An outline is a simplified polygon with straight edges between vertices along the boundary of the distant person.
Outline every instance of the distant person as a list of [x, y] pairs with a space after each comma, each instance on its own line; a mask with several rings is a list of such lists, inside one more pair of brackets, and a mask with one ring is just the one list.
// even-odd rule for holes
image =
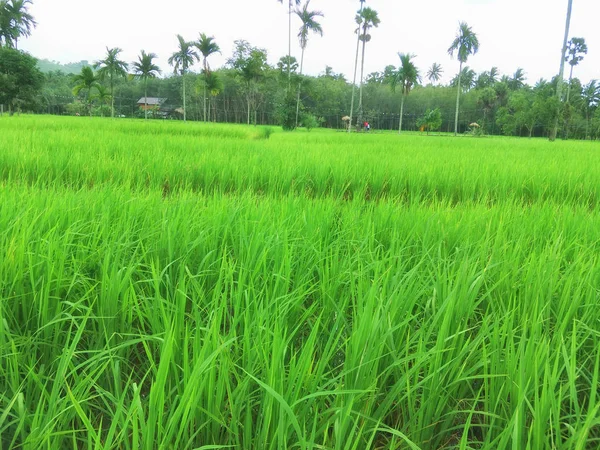
[[364, 124], [365, 129], [367, 132], [370, 131], [371, 127], [369, 122], [367, 120]]

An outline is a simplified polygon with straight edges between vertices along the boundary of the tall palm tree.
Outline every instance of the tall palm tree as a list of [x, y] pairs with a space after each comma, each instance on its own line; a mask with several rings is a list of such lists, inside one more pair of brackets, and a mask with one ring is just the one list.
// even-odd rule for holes
[[168, 58], [168, 63], [174, 67], [174, 74], [181, 74], [182, 78], [183, 102], [183, 115], [184, 123], [187, 119], [186, 112], [186, 87], [185, 76], [188, 68], [192, 65], [200, 58], [194, 50], [194, 43], [185, 41], [181, 35], [177, 35], [179, 45], [179, 49]]
[[[323, 36], [323, 30], [321, 24], [317, 21], [317, 17], [324, 17], [323, 13], [320, 11], [309, 11], [310, 0], [307, 0], [303, 7], [295, 9], [295, 14], [299, 17], [302, 22], [298, 35], [301, 49], [300, 74], [301, 76], [303, 72], [303, 64], [305, 51], [308, 40], [308, 36], [310, 32]], [[296, 128], [298, 125], [301, 88], [301, 80], [298, 85], [296, 112]]]
[[356, 52], [355, 57], [354, 72], [352, 86], [352, 91], [350, 112], [348, 124], [348, 132], [351, 132], [352, 126], [352, 122], [354, 110], [354, 103], [356, 86], [356, 82], [358, 65], [358, 61], [360, 46], [361, 37], [360, 28], [361, 19], [360, 18], [364, 5], [365, 0], [360, 0], [360, 8], [355, 18], [358, 27], [355, 32], [357, 35]]
[[[288, 40], [288, 61], [290, 60], [291, 56], [292, 29], [292, 7], [294, 3], [296, 7], [299, 6], [302, 0], [288, 0], [288, 35], [289, 33]], [[288, 91], [291, 86], [291, 68], [288, 63]], [[283, 5], [284, 0], [276, 0]]]
[[85, 100], [88, 107], [90, 118], [92, 115], [91, 103], [93, 99], [92, 90], [94, 89], [99, 90], [100, 87], [99, 78], [93, 71], [91, 67], [86, 66], [81, 69], [81, 72], [73, 77], [73, 81], [76, 85], [73, 89], [73, 93], [76, 97], [83, 91], [85, 91]]
[[139, 57], [138, 56], [138, 61], [132, 63], [132, 67], [134, 71], [134, 75], [138, 78], [143, 80], [144, 84], [144, 99], [145, 119], [147, 120], [148, 116], [147, 101], [147, 83], [149, 78], [156, 78], [160, 73], [160, 68], [152, 61], [157, 58], [156, 54], [152, 53], [147, 54], [143, 49]]
[[561, 51], [560, 67], [557, 82], [556, 94], [559, 102], [555, 114], [554, 123], [549, 134], [549, 141], [555, 141], [558, 130], [560, 111], [562, 100], [562, 94], [564, 82], [564, 65], [566, 56], [572, 9], [573, 0], [568, 0], [566, 20], [563, 44]]
[[[203, 71], [205, 82], [204, 90], [203, 94], [204, 100], [203, 113], [203, 120], [206, 121], [207, 117], [207, 94], [206, 96], [207, 89], [206, 85], [210, 76], [210, 66], [208, 62], [208, 57], [215, 53], [220, 53], [220, 47], [216, 43], [213, 37], [208, 37], [205, 33], [201, 33], [199, 40], [195, 44], [197, 48], [201, 54], [203, 58]], [[208, 111], [210, 112], [210, 106]]]
[[32, 15], [28, 11], [28, 7], [32, 4], [31, 0], [2, 0], [0, 3], [0, 42], [3, 38], [5, 47], [13, 47], [18, 48], [18, 39], [22, 36], [30, 37], [32, 29], [37, 25]]
[[118, 77], [127, 77], [128, 64], [118, 58], [120, 53], [123, 51], [119, 48], [114, 48], [110, 49], [106, 47], [107, 53], [105, 59], [97, 61], [94, 66], [99, 76], [103, 81], [107, 76], [109, 79], [111, 102], [111, 117], [114, 117], [114, 80]]
[[420, 80], [420, 76], [419, 71], [412, 60], [417, 56], [409, 54], [398, 53], [401, 63], [398, 69], [392, 78], [391, 86], [393, 93], [399, 85], [401, 89], [401, 106], [399, 124], [399, 135], [402, 130], [404, 100], [409, 94], [414, 85], [416, 85]]
[[371, 28], [377, 28], [380, 23], [380, 20], [376, 11], [369, 7], [367, 7], [362, 9], [362, 10], [357, 18], [357, 23], [359, 23], [362, 29], [362, 31], [360, 39], [362, 43], [361, 72], [360, 77], [358, 117], [358, 123], [362, 122], [363, 107], [362, 103], [362, 99], [364, 75], [364, 64], [366, 43], [371, 40], [371, 35], [368, 33]]
[[489, 78], [490, 84], [495, 84], [498, 80], [499, 72], [498, 68], [494, 66], [494, 67], [491, 68], [488, 74]]
[[432, 83], [438, 82], [441, 78], [443, 71], [443, 69], [441, 65], [437, 63], [433, 63], [431, 67], [428, 70], [427, 75], [426, 75], [428, 80]]
[[569, 81], [567, 91], [566, 103], [569, 103], [570, 95], [571, 85], [573, 74], [573, 68], [580, 63], [584, 57], [583, 55], [587, 54], [587, 46], [584, 38], [572, 38], [568, 43], [568, 54], [566, 58], [567, 61], [571, 67], [570, 70]]
[[466, 22], [460, 22], [458, 32], [454, 40], [448, 50], [449, 56], [454, 56], [455, 51], [457, 54], [457, 58], [460, 62], [458, 82], [457, 85], [457, 96], [455, 116], [455, 124], [454, 135], [456, 136], [458, 132], [458, 125], [459, 105], [461, 89], [461, 77], [463, 64], [467, 62], [469, 56], [477, 53], [479, 49], [479, 42], [477, 36], [468, 25]]

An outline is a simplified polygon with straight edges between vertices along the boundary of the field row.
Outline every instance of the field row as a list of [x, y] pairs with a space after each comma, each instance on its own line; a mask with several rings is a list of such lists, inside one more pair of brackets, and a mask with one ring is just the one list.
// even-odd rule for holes
[[371, 200], [392, 199], [404, 203], [436, 202], [493, 204], [509, 200], [522, 205], [549, 201], [595, 208], [600, 200], [600, 184], [597, 178], [600, 168], [597, 143], [587, 142], [550, 143], [544, 140], [497, 139], [451, 139], [440, 137], [380, 135], [358, 135], [321, 131], [295, 134], [275, 133], [268, 139], [258, 139], [262, 129], [233, 126], [206, 126], [202, 124], [115, 122], [88, 119], [24, 118], [0, 121], [0, 183], [45, 188], [91, 189], [99, 186], [120, 188], [136, 192], [162, 190], [165, 196], [187, 191], [226, 194], [249, 192], [276, 197], [289, 194], [319, 198], [324, 197]]

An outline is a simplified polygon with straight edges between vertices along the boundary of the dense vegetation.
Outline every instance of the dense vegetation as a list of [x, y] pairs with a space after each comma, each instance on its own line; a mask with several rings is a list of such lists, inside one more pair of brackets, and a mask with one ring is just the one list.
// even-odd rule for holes
[[599, 229], [600, 170], [595, 143], [493, 138], [485, 139], [338, 133], [327, 131], [270, 134], [266, 128], [213, 124], [26, 116], [0, 119], [0, 336], [0, 441], [2, 448], [103, 449], [281, 448], [326, 449], [534, 448], [591, 449], [600, 446]]
[[[312, 40], [324, 33], [319, 21], [322, 14], [307, 2], [299, 6], [300, 1], [290, 0], [286, 5], [292, 18], [301, 24], [298, 34], [301, 50], [300, 60], [288, 53], [274, 67], [267, 65], [267, 52], [243, 40], [237, 41], [225, 67], [213, 69], [210, 65], [211, 55], [222, 50], [214, 38], [201, 33], [198, 41], [187, 41], [178, 35], [178, 48], [169, 59], [174, 74], [155, 66], [148, 77], [134, 68], [144, 57], [147, 64], [152, 64], [157, 55], [146, 53], [131, 65], [119, 59], [120, 48], [108, 49], [104, 59], [88, 65], [86, 61], [61, 67], [44, 60], [41, 66], [46, 73], [44, 87], [35, 99], [18, 98], [16, 110], [56, 114], [167, 118], [239, 123], [278, 124], [289, 130], [301, 125], [311, 128], [321, 126], [341, 129], [349, 124], [343, 118], [362, 124], [365, 119], [375, 130], [408, 129], [432, 129], [422, 126], [428, 111], [439, 110], [438, 130], [462, 132], [469, 131], [471, 123], [477, 123], [479, 133], [518, 136], [552, 136], [557, 126], [563, 138], [596, 139], [600, 138], [600, 85], [595, 79], [583, 85], [576, 76], [576, 69], [588, 52], [584, 38], [572, 37], [567, 43], [568, 27], [565, 34], [564, 61], [569, 65], [567, 86], [563, 89], [561, 76], [527, 82], [525, 69], [517, 68], [513, 74], [500, 74], [496, 67], [478, 74], [468, 67], [469, 58], [480, 50], [477, 34], [463, 22], [448, 51], [458, 59], [458, 72], [447, 86], [438, 84], [445, 68], [434, 62], [427, 70], [417, 69], [413, 54], [401, 53], [399, 59], [377, 72], [364, 74], [364, 56], [371, 38], [381, 20], [375, 11], [362, 5], [357, 15], [357, 72], [351, 81], [328, 66], [320, 76], [310, 76], [302, 73], [306, 53], [310, 56]], [[2, 0], [0, 8], [0, 47], [16, 47], [18, 38], [28, 36], [36, 23], [26, 9], [30, 0]], [[147, 96], [167, 99], [158, 110], [141, 109], [138, 101]], [[88, 85], [80, 85], [82, 75]], [[200, 70], [194, 70], [195, 63], [200, 63]], [[80, 72], [72, 74], [75, 66]]]

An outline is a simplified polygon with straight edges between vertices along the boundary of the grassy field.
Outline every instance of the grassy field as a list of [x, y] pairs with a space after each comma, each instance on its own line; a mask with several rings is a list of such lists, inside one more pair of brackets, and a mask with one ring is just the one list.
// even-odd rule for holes
[[0, 118], [0, 449], [337, 449], [597, 449], [600, 445], [600, 148], [598, 143], [492, 138], [459, 138], [389, 134], [355, 135], [325, 130], [291, 133], [239, 126], [26, 116]]

